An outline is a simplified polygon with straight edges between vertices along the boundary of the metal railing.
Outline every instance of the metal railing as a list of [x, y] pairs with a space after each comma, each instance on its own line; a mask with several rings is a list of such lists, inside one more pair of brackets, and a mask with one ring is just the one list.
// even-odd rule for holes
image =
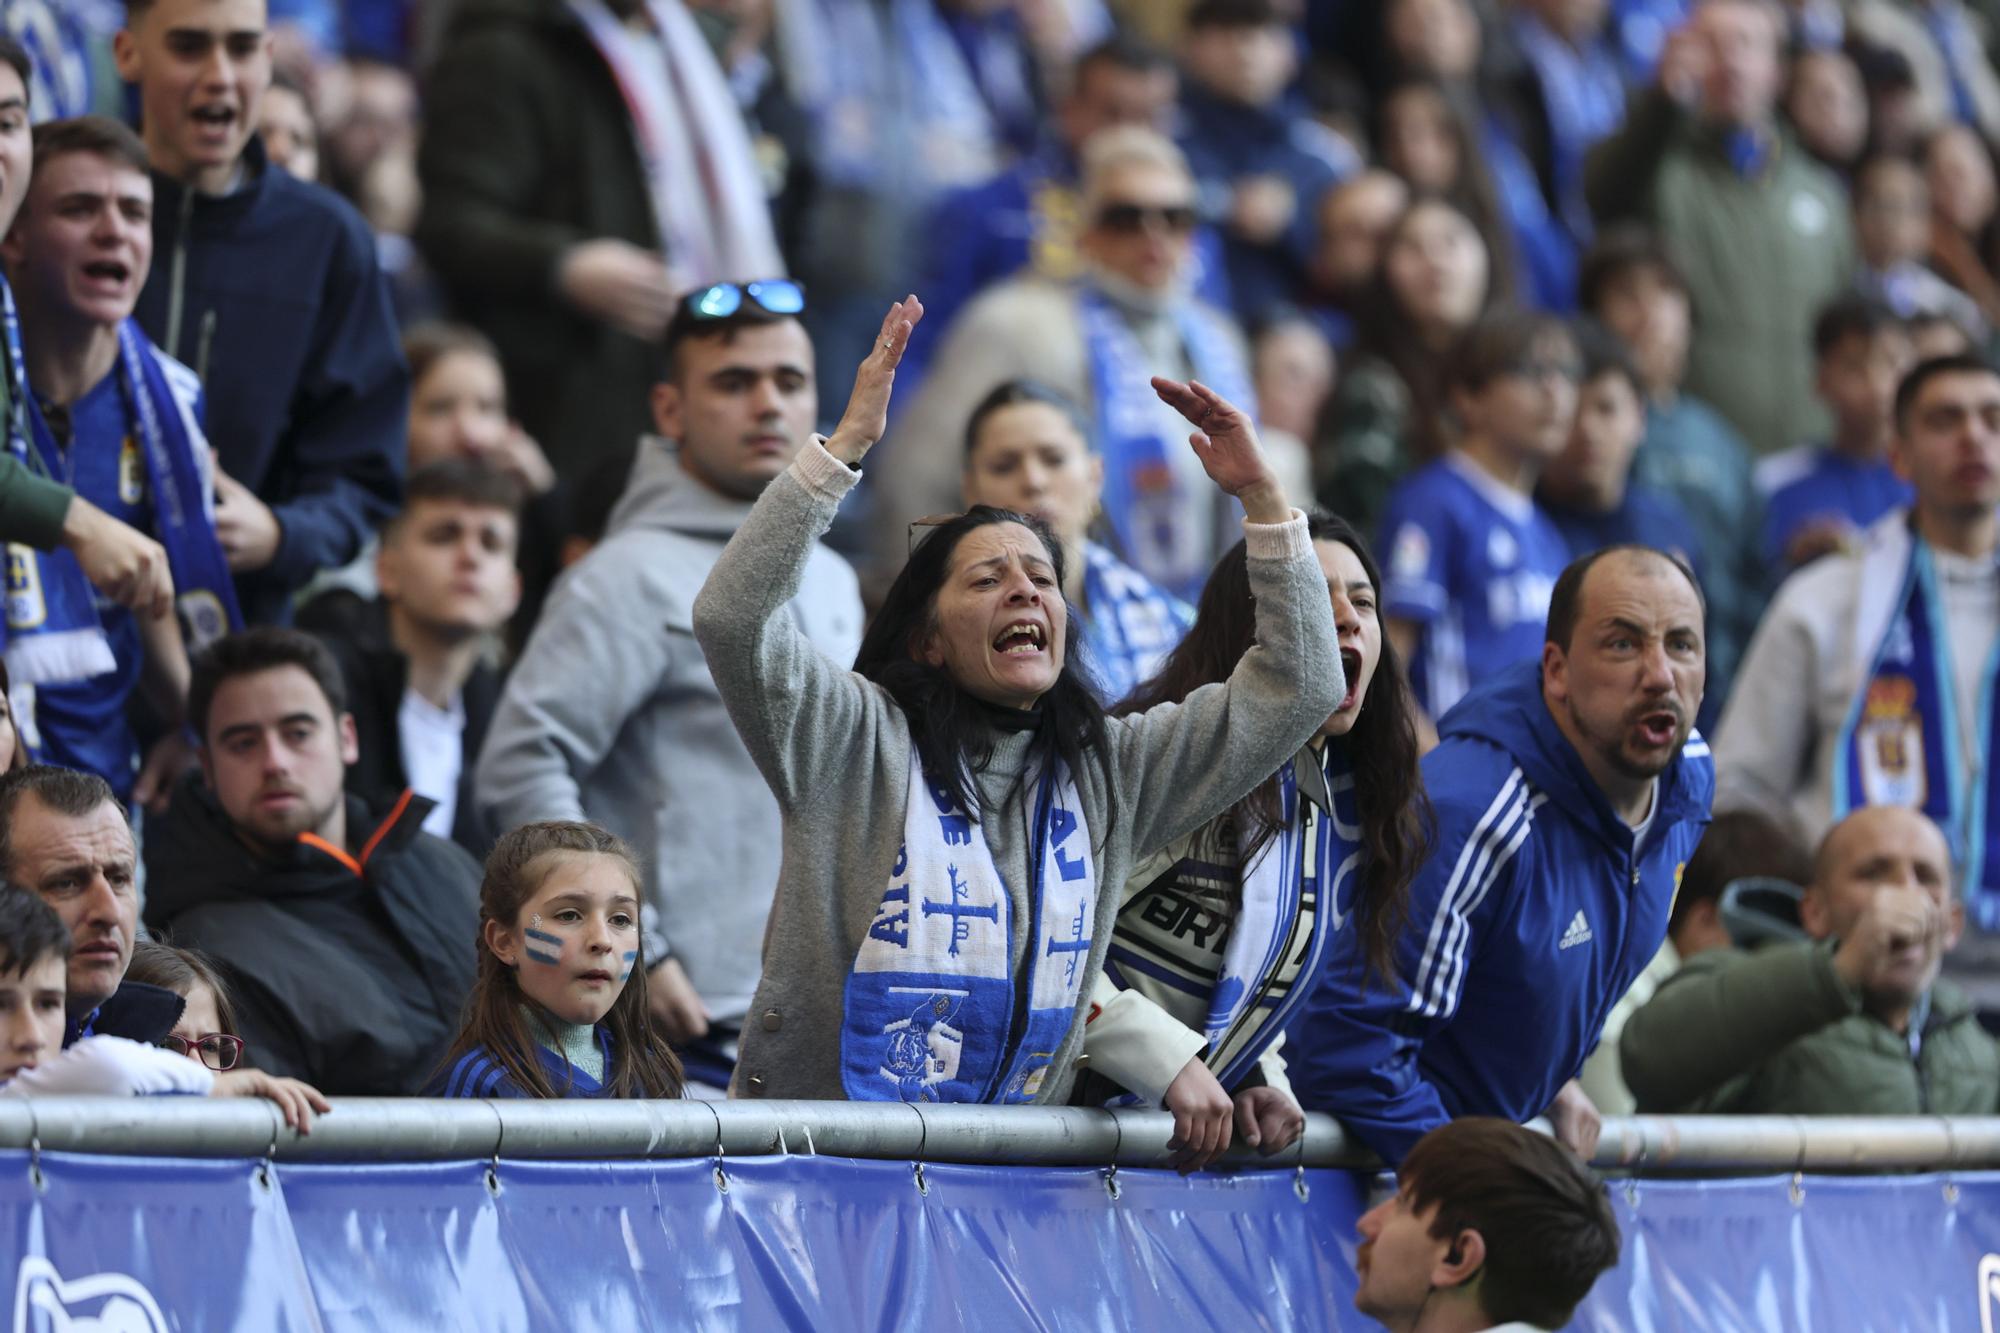
[[[1172, 1119], [1159, 1111], [795, 1101], [523, 1101], [340, 1099], [305, 1137], [284, 1128], [273, 1104], [259, 1100], [68, 1098], [0, 1099], [0, 1147], [89, 1154], [329, 1160], [692, 1158], [793, 1153], [930, 1162], [1147, 1167], [1165, 1164]], [[1606, 1120], [1594, 1162], [1603, 1169], [1639, 1172], [1967, 1169], [2000, 1167], [2000, 1117], [1634, 1117]], [[1223, 1161], [1234, 1168], [1364, 1168], [1378, 1164], [1334, 1119], [1314, 1113], [1299, 1143], [1268, 1159], [1236, 1145]]]

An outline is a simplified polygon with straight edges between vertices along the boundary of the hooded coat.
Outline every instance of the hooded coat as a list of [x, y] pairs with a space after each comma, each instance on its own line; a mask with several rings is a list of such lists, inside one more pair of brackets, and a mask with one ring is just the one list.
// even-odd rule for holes
[[432, 803], [407, 793], [383, 818], [354, 796], [346, 796], [348, 829], [359, 855], [338, 854], [303, 840], [275, 858], [261, 857], [242, 841], [210, 791], [192, 776], [177, 789], [166, 818], [147, 825], [145, 922], [154, 931], [170, 931], [175, 944], [204, 951], [220, 964], [231, 984], [248, 1062], [270, 1073], [303, 1079], [330, 1095], [415, 1096], [456, 1034], [476, 970], [480, 866], [459, 846], [422, 832], [420, 824]]
[[1440, 744], [1421, 763], [1436, 815], [1436, 840], [1411, 889], [1410, 912], [1392, 981], [1366, 980], [1356, 932], [1338, 933], [1317, 989], [1287, 1036], [1291, 1080], [1303, 1107], [1331, 1112], [1392, 1165], [1426, 1132], [1459, 1115], [1491, 1115], [1522, 1122], [1542, 1113], [1595, 1046], [1610, 1012], [1663, 942], [1680, 873], [1709, 821], [1715, 779], [1707, 745], [1696, 732], [1659, 778], [1652, 821], [1641, 845], [1586, 769], [1542, 699], [1540, 663], [1524, 663], [1498, 673], [1444, 716]]

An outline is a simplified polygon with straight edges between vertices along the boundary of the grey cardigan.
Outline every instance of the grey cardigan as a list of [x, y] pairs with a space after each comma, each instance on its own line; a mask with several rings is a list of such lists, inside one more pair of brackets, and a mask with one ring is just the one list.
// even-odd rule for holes
[[[858, 476], [814, 440], [764, 493], [715, 565], [694, 606], [694, 628], [726, 707], [783, 812], [782, 866], [764, 946], [763, 974], [743, 1030], [734, 1095], [841, 1099], [840, 1049], [844, 984], [886, 886], [904, 827], [912, 741], [902, 708], [879, 686], [824, 658], [782, 609], [797, 591], [807, 559]], [[1244, 524], [1260, 639], [1225, 683], [1203, 686], [1183, 703], [1108, 722], [1108, 773], [1091, 759], [1075, 775], [1101, 886], [1077, 1015], [1035, 1100], [1061, 1104], [1073, 1083], [1087, 1008], [1135, 857], [1198, 827], [1234, 803], [1299, 749], [1335, 708], [1344, 688], [1330, 603], [1302, 514], [1281, 525]], [[978, 775], [981, 829], [1010, 895], [1013, 920], [1031, 919], [1025, 893], [1033, 783], [1025, 781], [1030, 735], [1000, 732], [991, 761]], [[1026, 941], [1015, 939], [1012, 966], [1020, 977]]]

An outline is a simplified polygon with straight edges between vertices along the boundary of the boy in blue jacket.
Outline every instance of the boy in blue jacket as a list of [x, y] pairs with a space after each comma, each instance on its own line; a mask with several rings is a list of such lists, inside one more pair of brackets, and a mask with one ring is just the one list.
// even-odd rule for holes
[[1692, 729], [1704, 679], [1703, 602], [1693, 576], [1679, 560], [1649, 548], [1620, 545], [1581, 558], [1564, 570], [1552, 597], [1542, 660], [1499, 671], [1449, 713], [1422, 768], [1437, 817], [1432, 855], [1417, 874], [1394, 978], [1367, 977], [1354, 931], [1336, 936], [1335, 955], [1288, 1041], [1292, 1081], [1302, 1106], [1331, 1112], [1393, 1166], [1426, 1131], [1458, 1115], [1492, 1115], [1522, 1121], [1551, 1110], [1560, 1133], [1586, 1156], [1595, 1143], [1594, 1115], [1568, 1085], [1596, 1043], [1607, 1014], [1661, 945], [1682, 868], [1708, 823], [1714, 783], [1708, 747]]

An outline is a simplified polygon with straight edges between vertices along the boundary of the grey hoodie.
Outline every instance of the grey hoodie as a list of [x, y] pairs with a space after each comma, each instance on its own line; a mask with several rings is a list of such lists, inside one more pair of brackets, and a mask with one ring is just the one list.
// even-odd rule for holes
[[[544, 819], [591, 819], [626, 838], [642, 858], [651, 916], [716, 1020], [734, 1026], [741, 1021], [759, 977], [762, 938], [780, 865], [781, 823], [778, 805], [732, 725], [692, 631], [692, 604], [716, 560], [752, 505], [717, 495], [681, 469], [672, 443], [650, 436], [641, 442], [627, 491], [612, 514], [606, 540], [558, 581], [505, 690], [476, 770], [476, 799], [482, 815], [498, 830]], [[788, 613], [821, 652], [844, 664], [858, 651], [863, 620], [856, 578], [842, 558], [815, 545]]]

